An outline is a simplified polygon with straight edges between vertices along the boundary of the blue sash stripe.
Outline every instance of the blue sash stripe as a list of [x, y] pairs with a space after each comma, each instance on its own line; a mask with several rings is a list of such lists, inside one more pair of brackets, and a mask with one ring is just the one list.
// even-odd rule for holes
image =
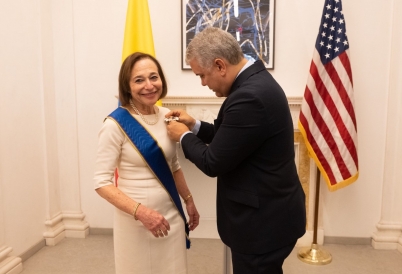
[[112, 118], [116, 121], [127, 136], [142, 155], [144, 159], [147, 163], [151, 170], [166, 189], [171, 198], [171, 199], [178, 210], [185, 223], [186, 241], [186, 245], [187, 249], [190, 248], [189, 233], [189, 229], [178, 192], [175, 183], [173, 176], [164, 154], [158, 144], [145, 128], [129, 113], [129, 111], [121, 107], [119, 107], [108, 116]]

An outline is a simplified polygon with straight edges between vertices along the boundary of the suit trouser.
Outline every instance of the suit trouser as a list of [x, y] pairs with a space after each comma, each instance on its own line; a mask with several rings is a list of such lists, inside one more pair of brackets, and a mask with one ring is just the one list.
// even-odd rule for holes
[[233, 274], [283, 274], [282, 266], [284, 261], [289, 255], [293, 249], [297, 241], [293, 242], [293, 243], [279, 249], [271, 251], [267, 253], [263, 254], [247, 254], [239, 253], [231, 249], [232, 257]]

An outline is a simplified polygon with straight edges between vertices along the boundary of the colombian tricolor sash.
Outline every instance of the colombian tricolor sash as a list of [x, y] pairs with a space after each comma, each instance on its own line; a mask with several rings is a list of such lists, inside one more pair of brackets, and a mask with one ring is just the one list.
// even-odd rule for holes
[[185, 224], [186, 240], [186, 247], [190, 249], [189, 233], [189, 229], [179, 196], [172, 173], [162, 150], [158, 145], [158, 144], [149, 133], [125, 108], [119, 107], [111, 113], [108, 117], [116, 121], [124, 133], [142, 156], [142, 157], [148, 165], [156, 177], [164, 187], [168, 193], [183, 219]]

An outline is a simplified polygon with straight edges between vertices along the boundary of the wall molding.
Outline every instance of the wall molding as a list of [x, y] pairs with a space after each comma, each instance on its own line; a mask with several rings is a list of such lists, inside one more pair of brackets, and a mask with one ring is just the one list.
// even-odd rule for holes
[[64, 212], [58, 214], [53, 218], [49, 220], [45, 221], [46, 231], [43, 235], [46, 241], [46, 245], [52, 246], [56, 245], [65, 238], [84, 238], [89, 235], [89, 225], [84, 219], [86, 215], [81, 212]]
[[11, 274], [16, 274], [21, 273], [23, 269], [22, 266], [22, 261], [20, 257], [13, 256], [9, 256], [9, 253], [11, 253], [13, 249], [10, 247], [5, 246], [1, 246], [0, 249], [0, 273]]
[[374, 249], [382, 249], [389, 250], [398, 249], [402, 253], [402, 223], [386, 222], [382, 221], [376, 225], [377, 229], [372, 236], [372, 245]]
[[[162, 106], [172, 109], [176, 109], [185, 108], [189, 114], [194, 116], [194, 118], [199, 119], [203, 119], [204, 121], [213, 122], [212, 117], [217, 115], [221, 105], [226, 98], [222, 97], [204, 97], [200, 96], [196, 97], [188, 96], [168, 96], [162, 99]], [[299, 131], [298, 126], [298, 118], [303, 97], [287, 97], [288, 103], [292, 117], [294, 130], [297, 132]]]
[[[222, 97], [217, 97], [213, 96], [209, 97], [203, 96], [168, 96], [162, 99], [162, 104], [167, 107], [171, 106], [192, 105], [221, 105], [226, 98]], [[290, 107], [300, 107], [302, 102], [303, 97], [287, 97], [288, 101]]]
[[63, 221], [65, 228], [66, 237], [69, 238], [87, 238], [85, 237], [89, 235], [89, 224], [84, 220], [85, 218], [85, 214], [81, 212], [71, 212], [63, 211]]
[[50, 246], [54, 246], [58, 244], [59, 242], [65, 238], [65, 230], [64, 225], [62, 221], [63, 217], [62, 218], [62, 213], [60, 213], [51, 219], [45, 221], [46, 230], [43, 234], [44, 237], [46, 241], [46, 245]]
[[225, 99], [226, 98], [218, 97], [209, 97], [195, 96], [197, 97], [189, 96], [168, 96], [164, 98], [163, 97], [162, 102], [163, 106], [169, 107], [170, 106], [177, 106], [196, 105], [221, 105]]

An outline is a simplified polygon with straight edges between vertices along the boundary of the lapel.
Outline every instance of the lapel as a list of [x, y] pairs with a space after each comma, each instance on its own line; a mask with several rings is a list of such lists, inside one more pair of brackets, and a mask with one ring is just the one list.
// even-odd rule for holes
[[267, 69], [266, 68], [261, 60], [257, 60], [254, 64], [249, 67], [242, 72], [235, 80], [230, 90], [228, 98], [231, 94], [237, 90], [242, 83], [248, 79], [253, 75]]

